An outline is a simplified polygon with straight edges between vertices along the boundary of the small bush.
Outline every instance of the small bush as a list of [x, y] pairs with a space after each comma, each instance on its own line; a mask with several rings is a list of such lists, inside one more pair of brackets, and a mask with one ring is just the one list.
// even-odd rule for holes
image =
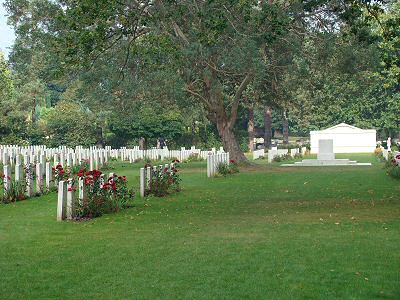
[[239, 167], [236, 161], [234, 160], [230, 160], [229, 169], [231, 174], [235, 173], [239, 173]]
[[390, 157], [389, 157], [388, 161], [385, 162], [385, 167], [387, 170], [387, 174], [394, 178], [400, 179], [400, 164], [399, 166], [400, 158], [400, 154], [396, 155], [394, 158], [392, 153], [390, 153]]
[[[116, 173], [107, 179], [102, 172], [98, 170], [88, 171], [81, 169], [76, 176], [84, 182], [85, 190], [86, 194], [83, 200], [77, 202], [77, 206], [75, 210], [75, 216], [77, 219], [98, 217], [105, 213], [116, 212], [128, 206], [128, 201], [134, 197], [134, 191], [127, 187], [127, 181], [125, 176], [118, 176]], [[73, 187], [76, 182], [76, 177], [73, 180]], [[76, 188], [72, 187], [73, 191], [76, 191]]]
[[[174, 160], [174, 166], [170, 168], [166, 167], [159, 168], [158, 167], [156, 171], [151, 165], [151, 174], [152, 178], [151, 183], [149, 188], [146, 192], [147, 195], [153, 195], [157, 197], [163, 197], [169, 194], [174, 192], [178, 192], [181, 190], [180, 185], [181, 179], [178, 173], [179, 172], [177, 163], [179, 163], [179, 160]], [[148, 168], [148, 165], [144, 166]]]
[[228, 164], [223, 162], [219, 162], [221, 163], [218, 163], [217, 168], [216, 166], [217, 174], [224, 176], [224, 177], [230, 174], [230, 169]]
[[[9, 176], [8, 178], [8, 186], [7, 190], [4, 190], [4, 195], [0, 197], [0, 203], [2, 203], [6, 204], [26, 199], [25, 190], [26, 192], [26, 183], [23, 181], [13, 181]], [[3, 174], [0, 179], [0, 184], [3, 185], [5, 178]]]
[[388, 175], [389, 175], [394, 178], [400, 179], [400, 166], [396, 165], [396, 166], [389, 167], [387, 170]]
[[186, 162], [190, 163], [188, 162], [195, 162], [204, 161], [204, 160], [199, 154], [195, 153], [196, 154], [191, 154], [186, 161]]
[[226, 176], [232, 174], [237, 173], [239, 172], [239, 168], [237, 162], [234, 160], [230, 160], [230, 162], [229, 164], [222, 162], [218, 164], [216, 169], [218, 175], [226, 177]]
[[279, 144], [278, 146], [277, 144], [277, 149], [296, 149], [297, 147], [297, 150], [300, 146], [297, 144]]
[[380, 147], [376, 147], [378, 148], [375, 148], [374, 153], [376, 155], [382, 154], [382, 149]]
[[282, 160], [282, 156], [281, 155], [277, 155], [273, 157], [272, 161], [275, 162], [281, 162]]
[[273, 161], [276, 162], [280, 162], [285, 160], [289, 160], [292, 159], [291, 155], [289, 153], [286, 154], [274, 156]]
[[299, 159], [303, 158], [303, 155], [300, 153], [296, 153], [294, 157], [295, 159]]

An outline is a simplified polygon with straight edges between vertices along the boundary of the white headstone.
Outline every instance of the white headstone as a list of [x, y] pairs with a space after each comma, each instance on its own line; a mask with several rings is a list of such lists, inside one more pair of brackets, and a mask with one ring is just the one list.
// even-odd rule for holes
[[58, 195], [57, 214], [57, 221], [62, 221], [66, 216], [66, 212], [67, 192], [67, 183], [64, 181], [60, 181], [58, 187]]
[[67, 219], [71, 219], [74, 217], [75, 203], [75, 193], [72, 181], [70, 178], [67, 182], [67, 192], [66, 211], [66, 217]]

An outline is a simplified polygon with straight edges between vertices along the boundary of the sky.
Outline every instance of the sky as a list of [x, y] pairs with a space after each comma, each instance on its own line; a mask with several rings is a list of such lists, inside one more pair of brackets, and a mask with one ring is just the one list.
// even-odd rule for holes
[[3, 6], [5, 1], [4, 0], [0, 0], [0, 51], [3, 51], [5, 54], [7, 58], [10, 50], [9, 49], [12, 45], [14, 41], [15, 37], [13, 28], [7, 25], [7, 17], [5, 16], [6, 12], [4, 6]]

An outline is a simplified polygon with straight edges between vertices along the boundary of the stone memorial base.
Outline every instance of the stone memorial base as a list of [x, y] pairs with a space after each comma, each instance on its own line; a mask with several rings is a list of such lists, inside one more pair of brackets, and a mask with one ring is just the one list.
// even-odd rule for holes
[[300, 166], [298, 167], [305, 166], [371, 166], [371, 163], [357, 163], [357, 161], [353, 161], [348, 159], [337, 159], [329, 160], [309, 159], [305, 159], [300, 162], [296, 162], [293, 164], [282, 164], [281, 166], [289, 167], [294, 166]]
[[358, 163], [354, 161], [347, 159], [335, 159], [335, 155], [333, 151], [333, 139], [324, 139], [326, 140], [321, 139], [319, 142], [319, 150], [318, 154], [317, 159], [305, 159], [300, 162], [296, 162], [293, 164], [282, 164], [281, 166], [311, 166], [371, 166], [371, 163]]

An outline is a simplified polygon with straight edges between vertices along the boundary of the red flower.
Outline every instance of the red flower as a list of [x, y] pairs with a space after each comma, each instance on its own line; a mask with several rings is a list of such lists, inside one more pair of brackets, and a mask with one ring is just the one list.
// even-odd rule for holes
[[236, 162], [236, 161], [232, 159], [231, 158], [230, 163], [235, 164]]
[[123, 176], [122, 179], [125, 183], [126, 180], [126, 176]]
[[68, 191], [76, 191], [76, 188], [68, 188]]

